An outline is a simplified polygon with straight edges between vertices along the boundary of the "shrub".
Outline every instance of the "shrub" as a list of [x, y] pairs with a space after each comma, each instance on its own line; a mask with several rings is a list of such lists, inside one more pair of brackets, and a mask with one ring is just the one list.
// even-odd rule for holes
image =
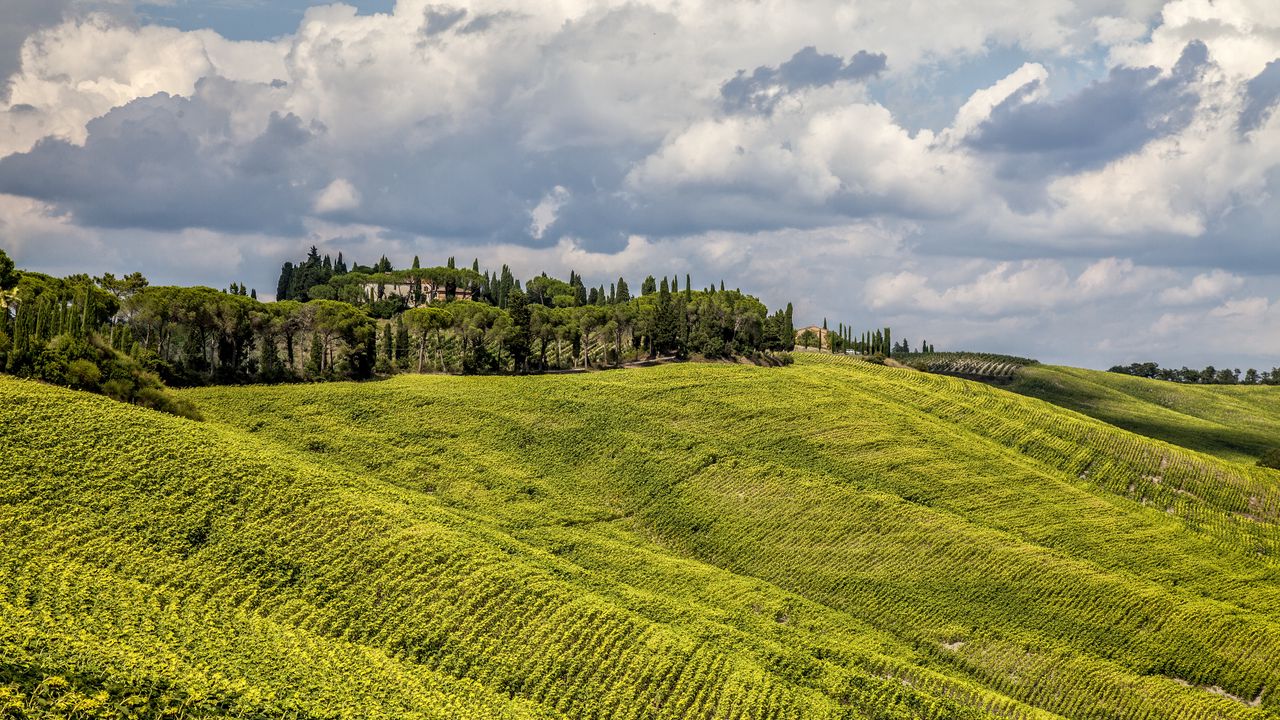
[[1258, 466], [1275, 469], [1280, 469], [1280, 448], [1272, 448], [1265, 453], [1257, 462]]
[[71, 386], [81, 389], [92, 390], [96, 388], [102, 376], [102, 372], [94, 362], [82, 358], [71, 361], [68, 365], [66, 374]]

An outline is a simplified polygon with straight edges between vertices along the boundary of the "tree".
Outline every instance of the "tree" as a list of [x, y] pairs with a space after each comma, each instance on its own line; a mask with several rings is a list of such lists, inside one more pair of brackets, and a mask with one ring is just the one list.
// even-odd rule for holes
[[394, 344], [394, 356], [395, 364], [399, 367], [406, 367], [407, 356], [410, 343], [410, 335], [402, 315], [396, 320], [396, 332]]
[[508, 308], [511, 325], [510, 335], [507, 339], [507, 346], [513, 360], [513, 371], [520, 373], [528, 373], [528, 359], [530, 352], [530, 323], [531, 317], [526, 297], [524, 293], [517, 289], [512, 291], [508, 299]]
[[642, 296], [653, 294], [657, 291], [657, 285], [656, 281], [652, 275], [648, 275], [642, 283], [641, 292]]
[[817, 337], [812, 329], [806, 328], [800, 335], [798, 341], [803, 347], [807, 349], [817, 343]]
[[393, 340], [390, 323], [386, 323], [382, 325], [381, 336], [381, 344], [377, 367], [380, 372], [388, 372], [392, 369], [393, 355]]
[[20, 278], [20, 273], [16, 270], [14, 261], [0, 248], [0, 291], [4, 291], [9, 290], [17, 285]]
[[436, 340], [437, 359], [442, 372], [444, 368], [442, 332], [453, 324], [453, 316], [449, 311], [438, 307], [425, 306], [407, 310], [401, 318], [407, 332], [411, 332], [416, 336], [418, 349], [417, 372], [422, 373], [424, 369], [427, 346], [432, 337]]
[[616, 284], [615, 299], [615, 303], [626, 303], [630, 301], [631, 297], [628, 285], [623, 277], [619, 277]]
[[282, 267], [277, 286], [276, 297], [277, 301], [293, 299], [290, 294], [291, 290], [294, 271], [294, 267], [292, 262], [285, 262]]

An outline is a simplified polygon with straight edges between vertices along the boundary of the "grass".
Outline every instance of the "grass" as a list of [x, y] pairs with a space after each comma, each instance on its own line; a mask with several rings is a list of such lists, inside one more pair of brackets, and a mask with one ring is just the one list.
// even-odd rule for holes
[[1270, 449], [1280, 447], [1280, 388], [1273, 386], [1188, 385], [1128, 376], [1122, 374], [1054, 366], [1031, 366], [1023, 369], [1018, 378], [1008, 389], [1083, 413], [1136, 433], [1235, 461], [1253, 463]]
[[1264, 718], [1280, 713], [1280, 474], [1130, 433], [1089, 417], [977, 383], [827, 356], [798, 354], [795, 366], [673, 365], [621, 372], [537, 377], [403, 376], [377, 383], [184, 390], [207, 419], [194, 423], [31, 382], [0, 380], [0, 565], [0, 717], [23, 717], [88, 699], [83, 717], [129, 717], [110, 708], [180, 709], [188, 716], [278, 717], [869, 718]]

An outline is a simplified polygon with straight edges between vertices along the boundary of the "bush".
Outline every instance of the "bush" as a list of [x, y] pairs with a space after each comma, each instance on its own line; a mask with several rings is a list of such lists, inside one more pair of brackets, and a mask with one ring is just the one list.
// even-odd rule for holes
[[100, 336], [78, 337], [62, 335], [52, 339], [44, 346], [13, 360], [12, 374], [104, 395], [113, 399], [196, 420], [202, 419], [195, 407], [188, 401], [175, 397], [165, 386], [160, 377], [129, 355], [114, 350]]
[[1265, 453], [1257, 462], [1258, 466], [1275, 469], [1280, 469], [1280, 448], [1272, 448]]
[[67, 377], [72, 387], [88, 390], [95, 390], [103, 374], [96, 364], [89, 360], [81, 358], [70, 362], [67, 369]]

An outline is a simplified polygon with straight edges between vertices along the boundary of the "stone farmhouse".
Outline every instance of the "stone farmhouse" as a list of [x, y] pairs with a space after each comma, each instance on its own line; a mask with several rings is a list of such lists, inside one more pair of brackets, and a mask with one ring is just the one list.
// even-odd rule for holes
[[[418, 282], [408, 281], [385, 283], [364, 283], [363, 292], [370, 302], [396, 296], [402, 297], [410, 308], [434, 302], [444, 302], [447, 298], [446, 286], [429, 279], [424, 279]], [[454, 296], [456, 300], [472, 300], [472, 292], [468, 289], [460, 287], [455, 290]]]

